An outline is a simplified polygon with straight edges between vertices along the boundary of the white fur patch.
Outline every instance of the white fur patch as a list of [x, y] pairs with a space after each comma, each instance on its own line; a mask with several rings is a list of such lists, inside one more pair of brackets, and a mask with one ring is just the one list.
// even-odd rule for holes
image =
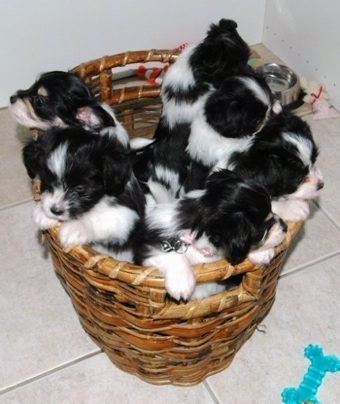
[[303, 221], [307, 219], [310, 213], [309, 202], [305, 200], [299, 199], [280, 199], [282, 200], [272, 201], [272, 211], [279, 216], [285, 221], [291, 221], [296, 222]]
[[154, 201], [158, 203], [164, 203], [171, 202], [174, 198], [175, 195], [171, 192], [164, 186], [160, 183], [149, 179], [147, 184], [148, 184], [149, 189]]
[[[171, 187], [170, 188], [167, 193], [173, 194], [171, 195], [175, 196], [180, 187], [179, 180], [179, 174], [174, 171], [167, 168], [159, 164], [157, 164], [154, 169], [154, 173], [155, 177], [159, 180], [160, 183], [164, 182], [164, 183], [169, 185]], [[147, 184], [151, 187], [149, 188], [154, 188], [153, 182], [154, 181], [150, 179]], [[155, 192], [158, 191], [155, 187]], [[156, 194], [155, 196], [155, 200], [156, 198]]]
[[299, 153], [299, 156], [304, 164], [304, 165], [309, 166], [311, 165], [312, 147], [312, 143], [307, 139], [303, 137], [301, 137], [294, 133], [288, 132], [284, 132], [282, 135], [283, 139], [293, 144], [297, 149]]
[[100, 135], [106, 135], [118, 140], [124, 148], [128, 149], [129, 147], [129, 139], [128, 135], [126, 131], [121, 124], [117, 123], [117, 125], [103, 128], [100, 132]]
[[268, 106], [269, 108], [271, 101], [269, 95], [256, 81], [251, 78], [245, 77], [239, 77], [239, 80], [243, 82], [248, 89], [252, 91], [256, 98], [260, 100], [263, 104]]
[[210, 92], [200, 97], [197, 101], [193, 102], [184, 102], [186, 101], [179, 102], [173, 99], [165, 102], [163, 106], [163, 111], [162, 115], [165, 119], [170, 128], [173, 128], [175, 124], [191, 123], [197, 113], [202, 110], [205, 102]]
[[156, 140], [154, 139], [150, 139], [141, 137], [138, 137], [130, 139], [130, 146], [132, 150], [139, 150], [148, 146], [151, 144]]
[[176, 223], [175, 219], [176, 215], [176, 208], [178, 203], [178, 199], [172, 203], [163, 203], [157, 204], [151, 207], [148, 211], [146, 219], [149, 229], [159, 229], [163, 234], [165, 238], [169, 237], [169, 238], [173, 237], [174, 227], [176, 227]]
[[192, 120], [195, 114], [202, 106], [202, 102], [204, 103], [207, 96], [205, 95], [195, 102], [187, 102], [183, 101], [181, 102], [177, 99], [168, 99], [164, 89], [171, 88], [175, 93], [181, 91], [187, 91], [196, 84], [191, 67], [189, 63], [189, 59], [197, 46], [197, 44], [192, 44], [183, 51], [174, 64], [170, 66], [166, 73], [162, 84], [161, 93], [163, 108], [162, 117], [166, 118], [168, 126], [172, 129], [176, 123], [190, 123]]
[[47, 160], [47, 165], [50, 170], [56, 175], [59, 180], [64, 177], [63, 176], [65, 171], [66, 165], [66, 158], [67, 154], [68, 146], [67, 142], [64, 142], [51, 153]]
[[183, 51], [177, 59], [175, 63], [171, 65], [165, 74], [163, 79], [162, 86], [163, 90], [166, 86], [170, 87], [174, 90], [182, 89], [186, 89], [191, 86], [195, 85], [195, 81], [191, 67], [189, 64], [189, 60], [193, 52], [197, 46], [197, 44], [191, 44]]
[[200, 161], [205, 165], [209, 167], [215, 166], [218, 162], [222, 166], [216, 167], [221, 168], [226, 166], [230, 157], [234, 152], [246, 150], [250, 145], [251, 141], [251, 137], [237, 138], [228, 138], [220, 135], [207, 123], [203, 114], [197, 114], [192, 124], [188, 145], [186, 150], [193, 159]]
[[10, 105], [9, 108], [10, 112], [16, 121], [23, 126], [29, 128], [36, 128], [40, 129], [45, 130], [53, 126], [65, 127], [66, 125], [60, 118], [56, 117], [51, 121], [44, 121], [38, 118], [35, 113], [29, 101], [28, 100], [18, 99], [15, 103]]
[[60, 241], [64, 247], [71, 247], [85, 243], [98, 242], [110, 242], [122, 245], [126, 242], [138, 218], [137, 212], [123, 206], [109, 206], [105, 198], [92, 209], [76, 220], [72, 220], [62, 223], [59, 232]]

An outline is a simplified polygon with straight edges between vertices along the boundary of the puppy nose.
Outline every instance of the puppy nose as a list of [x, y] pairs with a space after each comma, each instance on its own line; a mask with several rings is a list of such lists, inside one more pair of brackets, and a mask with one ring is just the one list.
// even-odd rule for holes
[[12, 95], [10, 98], [10, 103], [13, 104], [17, 101], [18, 97], [16, 95]]
[[320, 180], [321, 181], [318, 181], [317, 185], [317, 189], [318, 191], [322, 189], [324, 186], [324, 182]]
[[59, 216], [63, 214], [64, 212], [65, 211], [61, 209], [56, 207], [51, 207], [50, 209], [53, 214], [57, 216]]

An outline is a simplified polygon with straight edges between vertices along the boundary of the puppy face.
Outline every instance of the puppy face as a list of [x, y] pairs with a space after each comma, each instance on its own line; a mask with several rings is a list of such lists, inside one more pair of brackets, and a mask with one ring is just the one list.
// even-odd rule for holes
[[80, 128], [55, 129], [55, 128], [40, 135], [37, 140], [24, 147], [23, 154], [24, 163], [31, 178], [39, 177], [41, 184], [41, 207], [44, 214], [48, 219], [64, 222], [72, 219], [76, 219], [93, 208], [105, 195], [116, 196], [123, 192], [130, 174], [130, 169], [125, 149], [116, 141], [108, 136], [98, 136]]
[[76, 74], [60, 71], [53, 71], [42, 74], [32, 86], [26, 90], [19, 90], [10, 97], [10, 110], [16, 121], [24, 126], [31, 128], [36, 128], [44, 130], [54, 126], [88, 126], [93, 129], [96, 126], [115, 126], [114, 120], [96, 101], [90, 90], [82, 80]]
[[287, 145], [287, 149], [291, 147], [291, 157], [288, 164], [284, 166], [283, 172], [285, 181], [287, 184], [287, 188], [289, 191], [289, 184], [293, 184], [291, 191], [286, 193], [287, 196], [292, 199], [299, 199], [310, 200], [315, 198], [324, 185], [323, 177], [316, 165], [316, 161], [318, 154], [318, 150], [311, 136], [307, 137], [301, 136], [301, 133], [291, 133], [283, 132], [283, 138]]
[[273, 99], [272, 94], [266, 82], [262, 78], [242, 76], [235, 76], [225, 80], [218, 90], [212, 92], [207, 101], [204, 108], [206, 119], [211, 127], [222, 136], [232, 138], [241, 138], [247, 136], [253, 135], [260, 131], [265, 125], [272, 113], [277, 113], [280, 109]]
[[272, 197], [279, 198], [303, 199], [308, 200], [315, 198], [318, 192], [324, 185], [321, 172], [315, 167], [318, 154], [318, 149], [314, 141], [308, 124], [300, 118], [286, 112], [279, 114], [272, 119], [261, 132], [257, 134], [248, 150], [242, 153], [238, 153], [231, 157], [229, 168], [246, 177], [255, 179], [266, 187]]
[[[246, 258], [251, 250], [255, 250], [259, 248], [273, 248], [273, 239], [278, 245], [283, 239], [286, 231], [285, 224], [271, 212], [271, 201], [268, 193], [264, 188], [253, 181], [244, 179], [226, 170], [213, 173], [208, 179], [206, 187], [196, 206], [198, 213], [190, 227], [196, 232], [195, 244], [200, 245], [200, 239], [210, 242], [210, 247], [206, 245], [205, 250], [218, 251], [220, 256], [224, 256], [232, 264], [238, 264]], [[184, 217], [190, 212], [182, 212]], [[188, 220], [183, 217], [183, 221]]]

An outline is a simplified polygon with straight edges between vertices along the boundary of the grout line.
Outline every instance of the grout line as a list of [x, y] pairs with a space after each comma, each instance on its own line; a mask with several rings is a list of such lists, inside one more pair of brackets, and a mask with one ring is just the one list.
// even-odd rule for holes
[[12, 208], [24, 205], [34, 201], [33, 198], [28, 199], [17, 202], [11, 203], [11, 204], [0, 207], [0, 212], [8, 210]]
[[324, 256], [308, 262], [300, 266], [293, 269], [292, 270], [281, 275], [280, 275], [279, 279], [282, 279], [289, 276], [302, 271], [311, 266], [320, 263], [336, 256], [340, 254], [340, 251], [336, 251], [334, 252]]
[[0, 396], [17, 389], [32, 383], [38, 380], [44, 379], [44, 378], [60, 371], [67, 368], [86, 360], [96, 356], [102, 353], [102, 352], [103, 351], [99, 350], [98, 351], [88, 354], [76, 359], [72, 360], [69, 362], [65, 364], [56, 367], [50, 370], [41, 373], [37, 375], [15, 384], [5, 388], [2, 390], [0, 390]]
[[204, 380], [203, 383], [215, 404], [221, 404], [220, 400], [217, 397], [215, 393], [207, 380]]
[[340, 231], [340, 226], [325, 209], [320, 205], [319, 204], [317, 201], [313, 201], [313, 202], [317, 208], [321, 210], [328, 220]]

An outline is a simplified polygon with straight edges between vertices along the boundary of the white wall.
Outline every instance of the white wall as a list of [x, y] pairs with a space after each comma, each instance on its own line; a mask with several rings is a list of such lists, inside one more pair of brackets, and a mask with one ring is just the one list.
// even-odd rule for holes
[[315, 80], [323, 82], [335, 107], [340, 108], [340, 0], [267, 0], [266, 5], [264, 30], [263, 35], [263, 43], [299, 74], [309, 80]]
[[250, 44], [260, 43], [262, 38], [265, 4], [265, 0], [169, 0], [50, 0], [0, 0], [0, 107], [7, 106], [9, 96], [19, 88], [27, 88], [39, 73], [56, 69], [67, 70], [82, 62], [110, 54], [132, 50], [156, 48], [173, 48], [185, 42], [193, 42], [203, 38], [210, 23], [215, 22], [224, 17], [233, 19], [238, 22], [240, 35]]

